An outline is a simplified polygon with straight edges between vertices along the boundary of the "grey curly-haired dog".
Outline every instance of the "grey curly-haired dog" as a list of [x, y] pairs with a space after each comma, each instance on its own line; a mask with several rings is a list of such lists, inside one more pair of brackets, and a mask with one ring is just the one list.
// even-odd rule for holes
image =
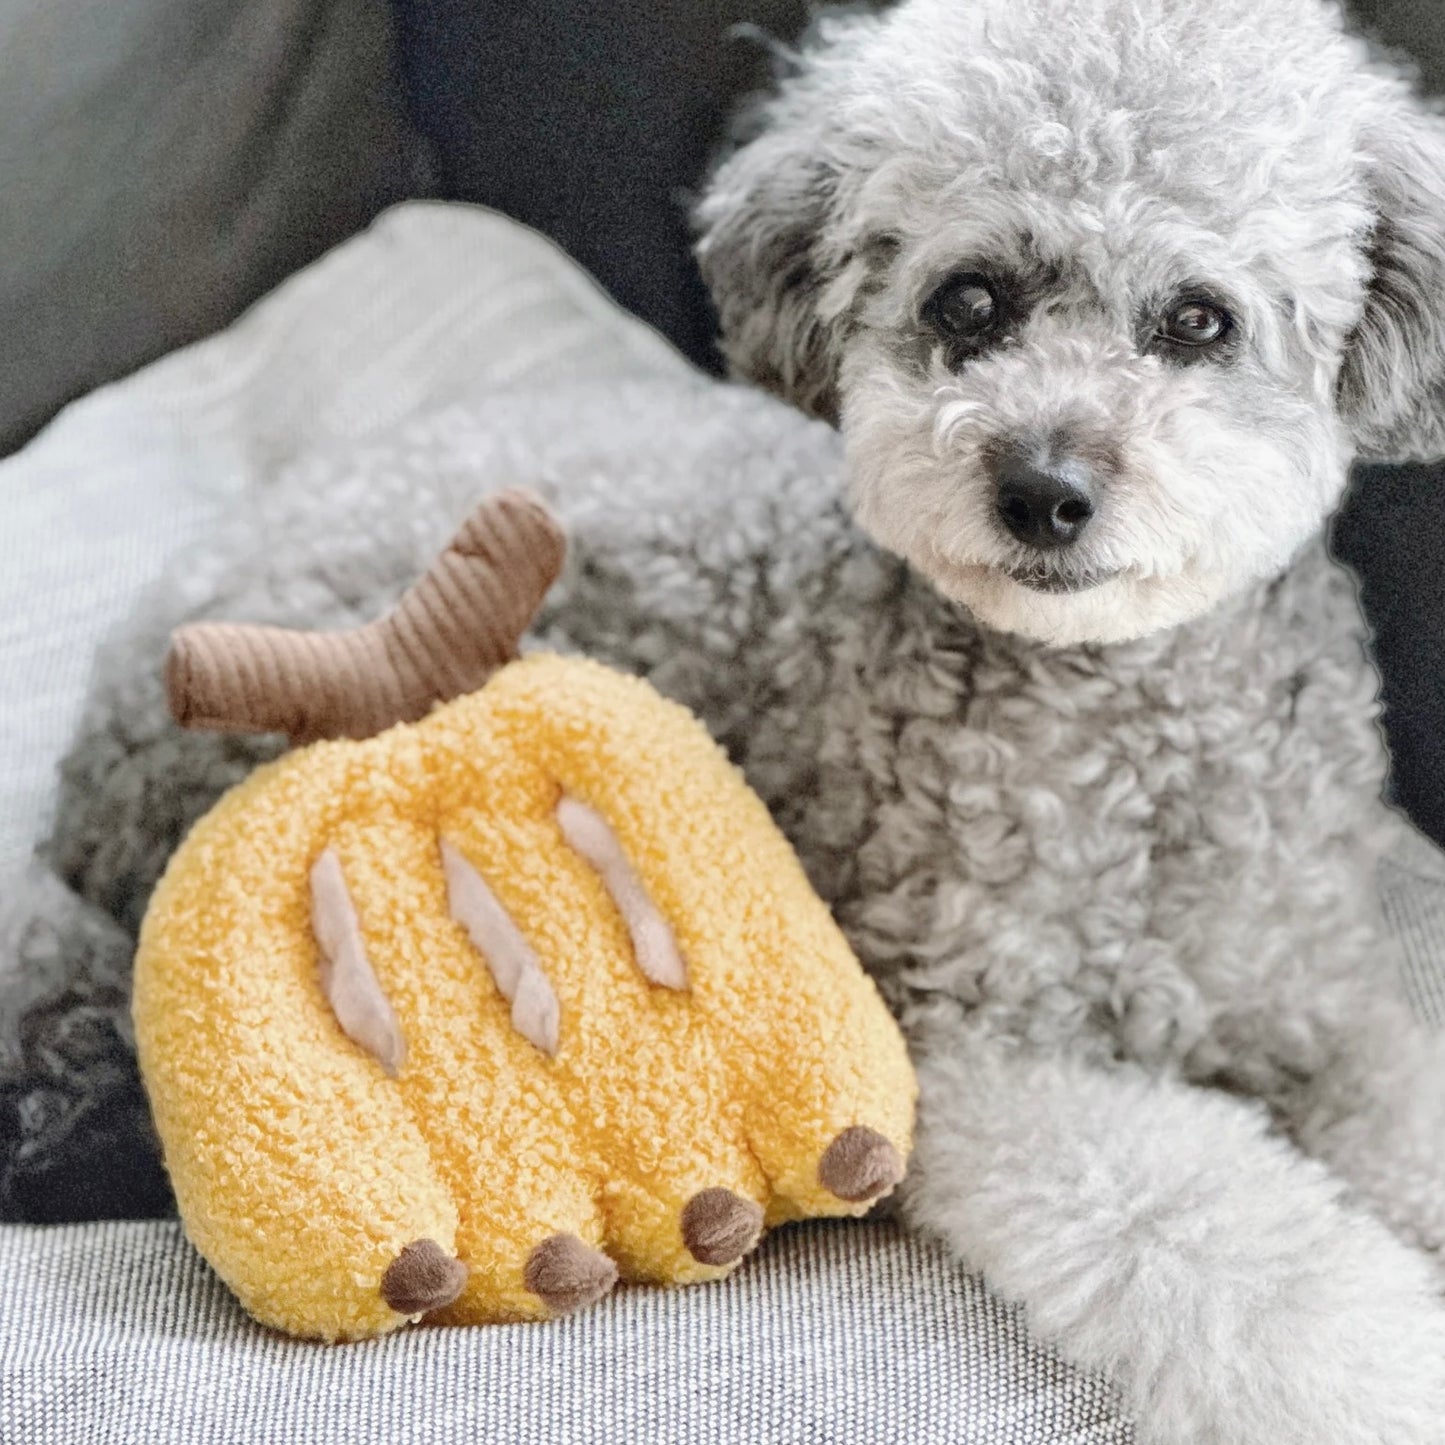
[[1442, 1445], [1445, 1425], [1445, 1045], [1411, 1019], [1379, 914], [1373, 864], [1396, 822], [1380, 800], [1385, 762], [1353, 589], [1318, 540], [1355, 456], [1420, 457], [1445, 453], [1445, 125], [1318, 0], [910, 0], [884, 15], [838, 16], [821, 27], [701, 200], [699, 251], [735, 368], [832, 425], [806, 421], [754, 390], [698, 384], [507, 399], [429, 421], [340, 465], [283, 473], [236, 528], [187, 565], [101, 664], [85, 733], [70, 760], [52, 859], [80, 896], [131, 932], [150, 885], [187, 823], [266, 746], [178, 734], [165, 720], [156, 673], [166, 629], [184, 614], [335, 625], [375, 614], [415, 573], [480, 491], [518, 480], [540, 487], [568, 521], [576, 553], [539, 635], [637, 670], [700, 711], [774, 809], [908, 1030], [923, 1082], [919, 1142], [904, 1209], [1025, 1310], [1035, 1331], [1076, 1364], [1110, 1372], [1149, 1445]]

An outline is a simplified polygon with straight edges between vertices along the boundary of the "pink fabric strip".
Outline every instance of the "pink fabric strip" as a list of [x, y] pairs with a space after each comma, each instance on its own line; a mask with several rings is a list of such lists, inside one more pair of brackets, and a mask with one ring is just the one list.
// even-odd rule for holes
[[560, 1003], [536, 956], [506, 910], [479, 873], [453, 844], [443, 838], [440, 844], [448, 890], [451, 916], [464, 927], [502, 993], [512, 1003], [511, 1020], [515, 1029], [550, 1057], [557, 1054], [560, 1032]]
[[372, 1055], [394, 1076], [406, 1061], [406, 1045], [397, 1015], [383, 992], [366, 952], [355, 907], [349, 892], [339, 858], [330, 847], [321, 854], [311, 869], [312, 925], [318, 946], [322, 989], [339, 1024], [348, 1037]]
[[683, 991], [688, 983], [686, 967], [671, 929], [645, 891], [644, 885], [629, 863], [619, 839], [605, 819], [591, 807], [565, 794], [557, 806], [557, 820], [568, 843], [596, 870], [628, 928], [639, 969], [654, 984]]

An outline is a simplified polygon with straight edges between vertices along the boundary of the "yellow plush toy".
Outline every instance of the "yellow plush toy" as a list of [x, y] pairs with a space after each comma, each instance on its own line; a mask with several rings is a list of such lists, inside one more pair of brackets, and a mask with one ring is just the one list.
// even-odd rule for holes
[[[318, 741], [262, 768], [197, 823], [158, 887], [141, 935], [134, 1006], [140, 1061], [185, 1227], [196, 1246], [256, 1318], [294, 1334], [331, 1339], [375, 1336], [419, 1317], [449, 1324], [546, 1317], [597, 1301], [617, 1279], [681, 1283], [721, 1276], [753, 1246], [765, 1225], [808, 1216], [859, 1214], [898, 1182], [909, 1147], [915, 1085], [898, 1030], [764, 808], [696, 720], [643, 683], [582, 660], [545, 656], [504, 663], [483, 686], [425, 714], [436, 698], [466, 692], [503, 661], [560, 564], [561, 538], [538, 503], [511, 493], [488, 503], [390, 618], [353, 634], [320, 635], [209, 626], [178, 634], [169, 669], [174, 709], [190, 725], [279, 727], [296, 737], [369, 732], [390, 717], [413, 718], [365, 740]], [[490, 625], [458, 623], [482, 607]]]

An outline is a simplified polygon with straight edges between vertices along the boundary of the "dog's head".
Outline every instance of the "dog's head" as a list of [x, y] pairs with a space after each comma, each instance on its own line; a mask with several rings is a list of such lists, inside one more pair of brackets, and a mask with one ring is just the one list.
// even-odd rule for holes
[[1427, 458], [1445, 453], [1445, 124], [1416, 102], [1404, 80], [1343, 31], [1335, 9], [1323, 0], [910, 0], [882, 16], [842, 16], [824, 24], [777, 93], [757, 110], [754, 134], [719, 167], [698, 209], [700, 260], [719, 307], [725, 349], [735, 369], [841, 426], [848, 447], [850, 500], [862, 525], [989, 624], [1055, 643], [1122, 640], [1195, 616], [1240, 586], [1279, 571], [1336, 506], [1354, 455]]

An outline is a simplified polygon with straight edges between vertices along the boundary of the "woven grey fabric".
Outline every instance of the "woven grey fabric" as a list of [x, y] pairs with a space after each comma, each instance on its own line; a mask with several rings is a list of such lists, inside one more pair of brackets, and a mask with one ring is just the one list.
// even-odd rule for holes
[[1402, 945], [1406, 982], [1414, 1005], [1424, 1020], [1445, 1028], [1445, 856], [1422, 838], [1413, 838], [1382, 865], [1380, 877], [1382, 899], [1389, 926]]
[[726, 1283], [683, 1290], [622, 1290], [595, 1310], [561, 1323], [473, 1329], [413, 1329], [365, 1344], [332, 1347], [287, 1340], [249, 1322], [171, 1224], [156, 1222], [0, 1230], [0, 1277], [6, 1281], [6, 1306], [0, 1318], [0, 1440], [6, 1445], [312, 1445], [414, 1445], [453, 1441], [479, 1445], [1006, 1445], [1102, 1445], [1133, 1440], [1103, 1386], [1079, 1376], [1029, 1343], [1014, 1315], [941, 1254], [882, 1223], [817, 1225], [783, 1231]]

